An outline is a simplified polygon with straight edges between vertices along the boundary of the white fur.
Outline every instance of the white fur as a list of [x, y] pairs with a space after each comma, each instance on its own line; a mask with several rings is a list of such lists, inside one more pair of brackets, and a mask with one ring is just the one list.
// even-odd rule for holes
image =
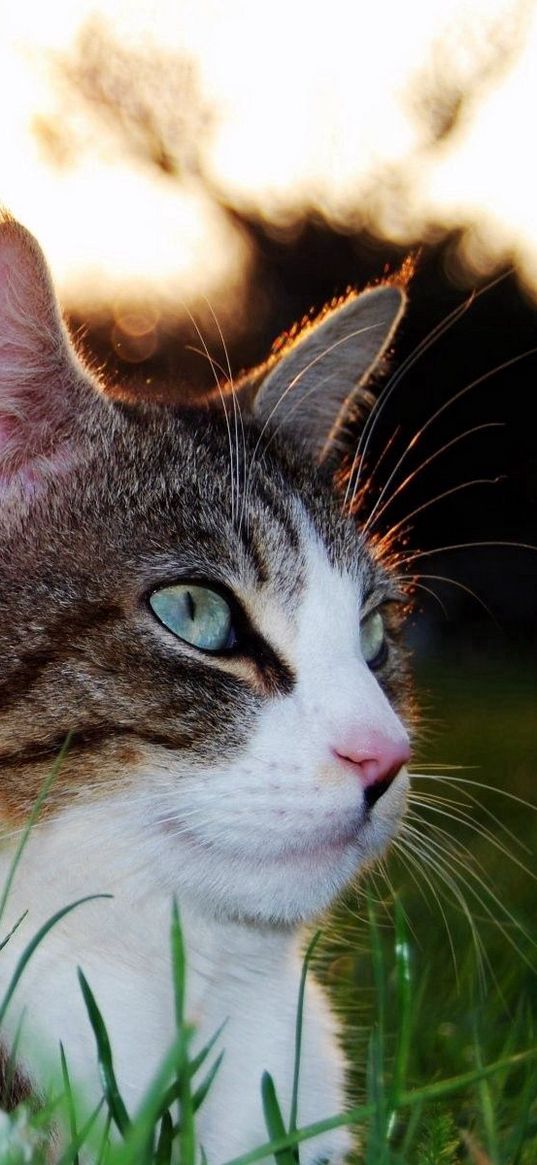
[[[357, 774], [330, 751], [349, 727], [401, 739], [403, 728], [359, 652], [360, 594], [358, 580], [332, 569], [321, 546], [309, 537], [309, 578], [295, 618], [264, 603], [259, 613], [269, 640], [282, 650], [298, 675], [292, 694], [269, 701], [243, 756], [207, 770], [162, 755], [150, 772], [133, 774], [131, 786], [109, 800], [75, 805], [34, 832], [16, 879], [4, 928], [29, 907], [30, 915], [2, 953], [1, 974], [5, 984], [22, 946], [45, 918], [74, 898], [94, 892], [113, 892], [114, 899], [82, 905], [50, 934], [29, 965], [8, 1015], [7, 1031], [12, 1034], [22, 1007], [27, 1007], [21, 1055], [35, 1068], [37, 1038], [42, 1073], [62, 1038], [73, 1076], [95, 1091], [97, 1084], [93, 1039], [77, 985], [76, 966], [81, 964], [99, 1003], [110, 1031], [120, 1085], [131, 1108], [136, 1105], [173, 1038], [174, 1028], [168, 940], [172, 893], [179, 899], [188, 955], [188, 1007], [200, 1043], [206, 1042], [223, 1021], [228, 1021], [218, 1043], [226, 1052], [218, 1077], [199, 1115], [198, 1135], [212, 1165], [218, 1165], [266, 1140], [259, 1086], [263, 1069], [272, 1073], [287, 1116], [290, 1102], [296, 1006], [301, 961], [299, 923], [324, 909], [355, 872], [385, 848], [403, 812], [407, 780], [403, 770], [375, 806], [368, 824], [361, 824], [362, 794]], [[310, 983], [306, 1009], [299, 1115], [302, 1125], [344, 1109], [343, 1066], [331, 1017], [319, 991]], [[300, 1159], [307, 1164], [324, 1155], [335, 1165], [349, 1148], [349, 1132], [340, 1130], [303, 1144]], [[10, 853], [1, 855], [6, 870]]]

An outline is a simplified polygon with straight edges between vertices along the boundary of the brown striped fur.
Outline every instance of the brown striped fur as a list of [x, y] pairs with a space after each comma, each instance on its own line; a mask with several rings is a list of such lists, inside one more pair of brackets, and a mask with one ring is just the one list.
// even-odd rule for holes
[[[0, 801], [6, 821], [20, 821], [26, 816], [66, 735], [73, 733], [70, 749], [48, 806], [67, 797], [102, 793], [124, 779], [126, 756], [137, 765], [159, 750], [190, 750], [198, 760], [239, 748], [259, 703], [293, 684], [292, 667], [270, 644], [254, 616], [248, 652], [226, 660], [182, 658], [156, 629], [146, 601], [150, 586], [183, 575], [222, 580], [250, 610], [263, 612], [300, 589], [303, 566], [296, 524], [296, 505], [304, 507], [337, 561], [352, 561], [359, 545], [353, 523], [342, 517], [328, 477], [290, 443], [271, 437], [270, 448], [259, 455], [260, 422], [250, 415], [245, 422], [244, 446], [236, 448], [242, 482], [255, 455], [257, 468], [248, 480], [248, 503], [239, 527], [230, 521], [230, 472], [228, 430], [219, 400], [207, 408], [186, 411], [147, 405], [135, 407], [106, 397], [78, 360], [66, 338], [41, 252], [24, 230], [7, 218], [2, 225], [4, 303], [0, 313], [0, 446], [3, 497], [0, 513], [0, 658]], [[372, 580], [382, 572], [360, 547]]]

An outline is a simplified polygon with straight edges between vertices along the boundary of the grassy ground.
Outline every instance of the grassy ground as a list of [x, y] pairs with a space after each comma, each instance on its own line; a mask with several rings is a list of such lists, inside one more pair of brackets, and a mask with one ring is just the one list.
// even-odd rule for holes
[[[537, 814], [526, 802], [537, 802], [537, 725], [534, 678], [528, 665], [483, 657], [470, 661], [453, 656], [449, 665], [419, 675], [426, 730], [414, 789], [408, 851], [392, 854], [384, 875], [376, 873], [338, 908], [312, 956], [340, 1014], [352, 1069], [350, 1094], [361, 1144], [355, 1160], [363, 1165], [537, 1165], [537, 943], [535, 862]], [[99, 1142], [77, 1122], [64, 1063], [64, 1096], [52, 1099], [49, 1108], [36, 1114], [24, 1109], [0, 1120], [0, 1165], [46, 1165], [46, 1130], [62, 1108], [73, 1139], [61, 1157], [61, 1165], [79, 1165], [79, 1148], [90, 1138], [89, 1160], [100, 1165], [202, 1165], [203, 1157], [195, 1142], [195, 1113], [210, 1083], [217, 1052], [210, 1047], [203, 1063], [193, 1064], [189, 1056], [190, 1033], [183, 1014], [181, 936], [177, 920], [171, 930], [177, 986], [177, 1040], [161, 1076], [134, 1122], [126, 1111], [115, 1084], [112, 1055], [96, 1002], [83, 979], [81, 985], [98, 1044], [103, 1084]], [[267, 1133], [277, 1165], [297, 1165], [304, 1132], [285, 1129], [272, 1080], [263, 1080]], [[268, 1157], [261, 1149], [231, 1164], [245, 1165]], [[115, 1144], [109, 1144], [109, 1125], [116, 1126]], [[177, 1099], [183, 1115], [177, 1120]]]

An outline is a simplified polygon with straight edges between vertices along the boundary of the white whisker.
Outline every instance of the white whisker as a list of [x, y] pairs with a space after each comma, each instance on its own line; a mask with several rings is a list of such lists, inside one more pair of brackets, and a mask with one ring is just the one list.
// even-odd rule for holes
[[233, 526], [235, 523], [235, 512], [236, 508], [235, 499], [235, 480], [233, 458], [233, 447], [230, 423], [225, 398], [220, 381], [216, 371], [216, 366], [210, 353], [202, 333], [192, 313], [183, 302], [183, 309], [188, 316], [200, 340], [204, 352], [211, 366], [216, 387], [219, 393], [225, 418], [229, 444], [230, 466], [231, 510], [231, 519]]
[[377, 399], [365, 424], [352, 464], [344, 504], [347, 504], [349, 490], [354, 473], [358, 469], [356, 482], [352, 495], [354, 499], [358, 486], [361, 469], [365, 462], [371, 438], [379, 418], [396, 388], [403, 378], [430, 348], [456, 323], [475, 301], [501, 283], [507, 276], [508, 272], [504, 272], [477, 291], [473, 291], [465, 301], [454, 309], [438, 323], [406, 358], [390, 378]]
[[[446, 605], [444, 603], [434, 590], [423, 583], [415, 581], [414, 576], [412, 579], [412, 587], [419, 589], [430, 595], [439, 605], [446, 619], [448, 618], [448, 613]], [[419, 575], [419, 577], [428, 577]], [[404, 576], [399, 576], [400, 578], [404, 578]], [[410, 580], [406, 579], [404, 580], [408, 582]]]
[[[458, 823], [463, 824], [509, 859], [531, 879], [537, 882], [537, 875], [532, 871], [515, 855], [487, 828], [474, 821], [470, 814], [460, 810], [449, 812], [438, 806], [433, 805], [428, 801], [423, 801], [418, 798], [412, 798], [412, 803], [419, 807]], [[427, 824], [431, 829], [440, 830], [439, 826], [432, 823], [418, 814], [414, 814], [410, 811], [410, 819], [414, 819]], [[446, 830], [442, 830], [445, 836], [451, 839], [451, 835]]]
[[[449, 893], [446, 897], [447, 901], [453, 901], [458, 904], [469, 928], [473, 943], [479, 980], [484, 991], [486, 981], [485, 965], [490, 966], [488, 956], [471, 911], [461, 890], [451, 874], [421, 844], [421, 839], [411, 836], [404, 827], [396, 844], [398, 852], [407, 852], [409, 858], [413, 863], [419, 877], [423, 877], [438, 904], [442, 896], [442, 883], [446, 886]], [[455, 945], [445, 910], [441, 905], [441, 912], [447, 935], [454, 967], [455, 975], [458, 983], [458, 965]], [[429, 877], [429, 868], [438, 880], [438, 885]]]
[[357, 469], [356, 481], [352, 494], [354, 499], [359, 482], [361, 468], [365, 461], [371, 438], [379, 418], [397, 386], [404, 376], [425, 353], [467, 310], [476, 297], [477, 293], [473, 292], [464, 303], [456, 308], [437, 324], [402, 363], [397, 370], [389, 379], [374, 404], [365, 425], [354, 456], [349, 475], [347, 489], [344, 500], [344, 507], [348, 502], [348, 497], [354, 475]]
[[[504, 479], [502, 475], [498, 475], [493, 478], [478, 478], [469, 480], [461, 483], [441, 492], [412, 510], [394, 524], [383, 536], [382, 541], [388, 541], [414, 517], [438, 502], [447, 498], [465, 489], [478, 485], [495, 485]], [[365, 533], [369, 529], [366, 522]]]
[[487, 548], [504, 548], [537, 551], [537, 545], [520, 542], [501, 540], [482, 540], [476, 541], [452, 544], [436, 547], [421, 551], [400, 552], [394, 556], [394, 563], [398, 564], [406, 562], [411, 562], [421, 558], [426, 557], [445, 552], [464, 549]]
[[497, 626], [498, 622], [490, 608], [475, 590], [459, 580], [444, 575], [434, 574], [425, 574], [421, 572], [418, 574], [394, 576], [397, 580], [409, 582], [411, 586], [422, 585], [415, 582], [416, 579], [426, 579], [430, 581], [437, 580], [451, 585], [463, 591], [472, 597], [482, 608]]
[[[525, 941], [537, 950], [537, 941], [532, 938], [474, 867], [474, 864], [483, 869], [465, 846], [460, 846], [460, 852], [469, 856], [470, 862], [464, 860], [454, 843], [446, 849], [445, 845], [422, 833], [406, 822], [403, 829], [417, 841], [430, 858], [434, 857], [439, 866], [443, 866], [448, 856], [451, 862], [461, 869], [466, 878], [465, 889], [478, 903], [487, 918], [495, 925], [512, 947], [528, 966], [534, 970], [534, 966], [522, 948], [507, 928], [507, 924], [524, 937]], [[482, 890], [496, 908], [496, 914], [480, 892]], [[454, 870], [450, 867], [450, 876], [454, 878]], [[435, 827], [436, 831], [446, 834], [439, 827]]]
[[428, 774], [419, 772], [411, 774], [421, 780], [427, 780], [440, 782], [444, 782], [450, 784], [456, 782], [462, 784], [470, 785], [476, 788], [491, 792], [507, 798], [537, 813], [537, 805], [507, 790], [479, 781], [458, 776], [450, 776], [443, 777], [436, 774]]
[[448, 939], [456, 980], [458, 984], [458, 969], [456, 949], [448, 919], [440, 896], [426, 869], [415, 857], [415, 852], [411, 844], [407, 843], [407, 849], [401, 841], [396, 839], [392, 844], [399, 857], [399, 859], [405, 867], [430, 909], [429, 901], [420, 880], [425, 883], [438, 906], [445, 928]]
[[[524, 850], [529, 854], [532, 852], [531, 848], [506, 825], [497, 815], [492, 812], [487, 805], [482, 802], [465, 788], [455, 790], [467, 800], [472, 805], [477, 807], [478, 811], [486, 815], [494, 824], [496, 828], [501, 830], [512, 841], [520, 848]], [[440, 804], [459, 805], [468, 810], [468, 806], [461, 803], [445, 797], [442, 793], [430, 794], [432, 793], [420, 789], [419, 791], [413, 789], [411, 793], [418, 792], [420, 797], [426, 802], [430, 800]], [[419, 774], [418, 777], [413, 779], [419, 779]]]
[[[484, 373], [461, 389], [439, 407], [417, 432], [405, 448], [385, 484], [370, 516], [372, 519], [388, 489], [410, 452], [439, 417], [449, 408], [471, 391], [498, 373], [506, 370], [526, 358], [537, 353], [537, 347], [534, 347], [507, 360]], [[386, 508], [382, 507], [381, 512]]]
[[[246, 464], [246, 443], [244, 425], [240, 403], [235, 388], [231, 365], [228, 348], [218, 319], [212, 305], [205, 295], [204, 298], [218, 331], [226, 363], [227, 375], [233, 402], [236, 457], [236, 498], [238, 511], [240, 492], [240, 460], [239, 447], [238, 424], [240, 420], [242, 444], [243, 464], [244, 468]], [[239, 531], [242, 525], [244, 517], [244, 507], [245, 501], [243, 492], [243, 503], [240, 511], [239, 522]]]
[[504, 422], [485, 422], [472, 427], [457, 435], [445, 443], [426, 458], [415, 469], [410, 472], [393, 492], [384, 504], [380, 505], [382, 494], [373, 507], [363, 528], [364, 533], [368, 533], [372, 526], [375, 515], [377, 523], [393, 500], [411, 484], [421, 472], [435, 462], [438, 458], [463, 440], [478, 432], [504, 427]]

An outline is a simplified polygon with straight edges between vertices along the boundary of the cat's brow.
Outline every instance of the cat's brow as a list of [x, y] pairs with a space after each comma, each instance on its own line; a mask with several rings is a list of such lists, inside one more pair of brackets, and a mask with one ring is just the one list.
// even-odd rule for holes
[[270, 571], [266, 556], [261, 545], [253, 532], [252, 528], [246, 529], [242, 522], [239, 531], [242, 543], [249, 560], [254, 569], [257, 581], [262, 586], [268, 582], [270, 575]]

